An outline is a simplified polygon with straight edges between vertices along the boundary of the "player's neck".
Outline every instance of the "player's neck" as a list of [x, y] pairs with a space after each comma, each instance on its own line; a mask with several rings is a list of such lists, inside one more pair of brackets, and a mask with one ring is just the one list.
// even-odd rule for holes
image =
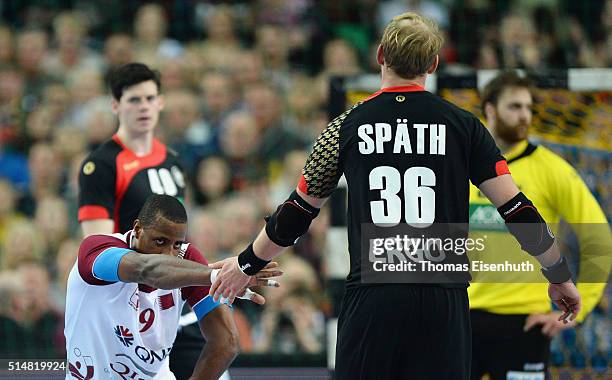
[[127, 129], [120, 126], [116, 134], [124, 145], [138, 156], [144, 156], [150, 153], [152, 149], [153, 145], [153, 133], [149, 132], [141, 134], [130, 134]]
[[381, 65], [381, 88], [398, 87], [412, 86], [416, 86], [425, 87], [425, 85], [427, 74], [425, 74], [408, 79], [403, 78], [399, 76], [390, 69], [389, 69]]

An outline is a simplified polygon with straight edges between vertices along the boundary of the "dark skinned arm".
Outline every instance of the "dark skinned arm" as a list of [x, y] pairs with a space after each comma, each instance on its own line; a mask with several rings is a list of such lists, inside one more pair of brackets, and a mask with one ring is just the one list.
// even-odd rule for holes
[[[194, 261], [181, 259], [171, 256], [159, 254], [145, 254], [134, 252], [129, 252], [121, 258], [118, 271], [120, 281], [144, 284], [160, 289], [173, 289], [191, 286], [205, 286], [211, 284], [210, 276], [212, 271], [208, 266]], [[277, 269], [278, 265], [275, 261], [268, 264], [266, 268], [250, 278], [247, 287], [256, 286], [278, 286], [277, 282], [269, 283], [268, 279], [282, 275], [282, 271]], [[261, 295], [255, 294], [251, 301], [262, 305], [266, 301]]]
[[173, 289], [191, 286], [202, 285], [210, 285], [210, 275], [212, 270], [207, 266], [194, 261], [180, 259], [172, 256], [157, 254], [143, 254], [135, 252], [129, 252], [123, 256], [120, 262], [118, 272], [119, 278], [124, 282], [130, 282], [144, 284], [161, 289]]
[[206, 341], [206, 343], [195, 366], [194, 371], [189, 380], [218, 380], [227, 368], [228, 368], [239, 352], [239, 337], [237, 328], [231, 311], [229, 307], [225, 305], [221, 305], [213, 310], [202, 318], [199, 322], [200, 329]]

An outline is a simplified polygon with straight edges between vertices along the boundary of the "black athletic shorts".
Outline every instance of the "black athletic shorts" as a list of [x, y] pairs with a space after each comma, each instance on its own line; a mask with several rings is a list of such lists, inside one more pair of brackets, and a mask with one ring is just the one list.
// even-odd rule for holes
[[473, 351], [472, 352], [472, 379], [479, 379], [488, 372], [491, 380], [522, 379], [545, 379], [550, 353], [550, 339], [542, 333], [540, 325], [535, 326], [527, 332], [523, 332], [523, 326], [528, 315], [507, 315], [495, 314], [479, 310], [471, 310]]
[[469, 380], [471, 348], [471, 337], [468, 298], [466, 288], [450, 288], [404, 284], [386, 284], [378, 286], [365, 286], [346, 290], [338, 322], [338, 336], [336, 354], [335, 379], [342, 380], [370, 379], [375, 380], [396, 379], [427, 380]]

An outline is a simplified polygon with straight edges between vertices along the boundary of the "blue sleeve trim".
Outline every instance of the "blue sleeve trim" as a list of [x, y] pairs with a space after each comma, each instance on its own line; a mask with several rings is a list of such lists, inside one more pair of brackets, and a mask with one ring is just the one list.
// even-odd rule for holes
[[194, 305], [192, 308], [196, 315], [198, 320], [199, 320], [222, 304], [226, 304], [226, 302], [214, 301], [212, 296], [208, 295], [207, 296]]
[[93, 274], [97, 279], [114, 282], [121, 281], [118, 275], [118, 270], [120, 262], [123, 256], [129, 252], [131, 252], [131, 250], [124, 248], [118, 248], [114, 247], [107, 249], [97, 256], [94, 262], [92, 270]]

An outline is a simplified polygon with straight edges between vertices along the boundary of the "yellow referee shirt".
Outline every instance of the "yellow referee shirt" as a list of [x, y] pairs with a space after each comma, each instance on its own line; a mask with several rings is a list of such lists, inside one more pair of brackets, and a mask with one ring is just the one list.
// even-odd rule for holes
[[[612, 263], [612, 237], [605, 215], [590, 191], [572, 166], [563, 159], [545, 147], [532, 145], [527, 141], [523, 141], [505, 155], [513, 178], [523, 193], [532, 201], [548, 224], [554, 229], [562, 219], [573, 227], [580, 247], [580, 269], [577, 286], [583, 301], [583, 308], [578, 317], [579, 323], [593, 309], [601, 297]], [[501, 314], [521, 314], [546, 313], [551, 311], [551, 303], [547, 294], [547, 282], [539, 271], [540, 264], [520, 248], [513, 236], [508, 233], [503, 220], [496, 209], [476, 187], [470, 186], [470, 238], [484, 238], [484, 251], [470, 253], [470, 259], [490, 263], [519, 263], [528, 260], [533, 264], [535, 269], [532, 273], [488, 272], [472, 272], [473, 280], [468, 290], [471, 308]], [[590, 273], [597, 273], [598, 283], [594, 283], [592, 276], [582, 282]]]

